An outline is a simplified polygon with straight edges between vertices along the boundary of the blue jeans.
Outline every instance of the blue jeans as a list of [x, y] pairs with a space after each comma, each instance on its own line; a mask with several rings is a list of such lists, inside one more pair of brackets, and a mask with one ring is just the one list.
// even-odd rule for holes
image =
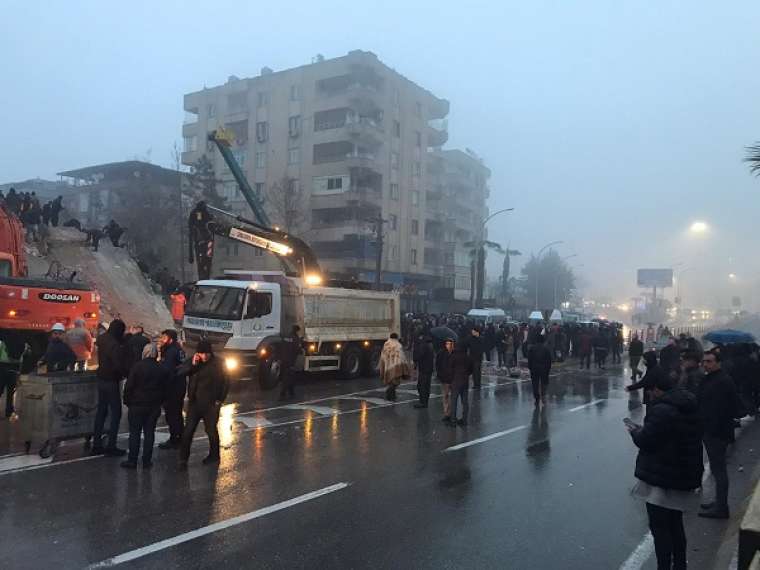
[[110, 424], [107, 434], [108, 438], [107, 443], [107, 448], [115, 448], [118, 431], [122, 413], [120, 382], [107, 381], [98, 379], [98, 401], [93, 434], [93, 445], [96, 449], [101, 446], [101, 441], [105, 423], [106, 415], [110, 416]]

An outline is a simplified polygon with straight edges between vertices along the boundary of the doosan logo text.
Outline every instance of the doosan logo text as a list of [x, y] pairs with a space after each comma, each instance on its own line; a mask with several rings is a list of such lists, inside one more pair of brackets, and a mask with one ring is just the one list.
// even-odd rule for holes
[[62, 303], [74, 303], [79, 302], [81, 298], [80, 295], [72, 294], [55, 293], [49, 292], [39, 293], [39, 298], [44, 301]]

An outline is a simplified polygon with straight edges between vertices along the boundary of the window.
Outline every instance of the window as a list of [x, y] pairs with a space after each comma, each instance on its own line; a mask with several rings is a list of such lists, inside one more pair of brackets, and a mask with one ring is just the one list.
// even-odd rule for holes
[[342, 189], [343, 181], [343, 177], [329, 177], [327, 180], [327, 190], [338, 190]]
[[269, 314], [272, 312], [272, 294], [263, 292], [253, 291], [248, 291], [245, 319], [259, 318]]
[[394, 214], [390, 214], [389, 217], [389, 223], [390, 229], [395, 231], [397, 228], [398, 217]]
[[291, 165], [300, 164], [300, 148], [292, 148], [288, 150], [288, 164]]
[[235, 288], [203, 285], [195, 287], [187, 308], [187, 314], [198, 317], [231, 320], [240, 319], [246, 290]]
[[390, 198], [394, 200], [398, 200], [399, 198], [399, 185], [395, 183], [391, 183], [390, 186]]
[[256, 135], [258, 143], [263, 143], [267, 141], [269, 132], [268, 123], [266, 122], [256, 122]]
[[398, 245], [394, 245], [391, 249], [390, 255], [390, 259], [395, 260], [399, 258], [399, 247]]
[[240, 198], [240, 192], [238, 186], [235, 182], [224, 182], [222, 188], [222, 196], [227, 200], [231, 201]]
[[229, 113], [234, 113], [238, 112], [245, 111], [247, 106], [246, 103], [247, 103], [246, 98], [247, 100], [246, 92], [238, 92], [230, 94], [227, 98], [228, 108]]
[[415, 107], [415, 113], [417, 117], [422, 117], [422, 105], [420, 102], [416, 102]]
[[184, 152], [193, 152], [197, 150], [198, 137], [194, 135], [189, 137], [184, 137]]
[[412, 175], [416, 177], [422, 176], [421, 175], [421, 162], [417, 161], [415, 161], [414, 163], [413, 161], [412, 171]]
[[263, 91], [264, 92], [259, 92], [257, 95], [257, 107], [263, 107], [269, 104], [269, 92]]
[[215, 104], [211, 103], [206, 106], [207, 116], [209, 118], [214, 118], [216, 115], [216, 109]]
[[391, 168], [395, 170], [399, 170], [399, 153], [395, 152], [391, 152]]
[[396, 137], [400, 137], [401, 135], [401, 126], [399, 121], [394, 120], [393, 123], [393, 136]]
[[415, 249], [411, 249], [411, 260], [410, 260], [412, 265], [416, 265], [417, 263], [417, 250]]
[[266, 159], [266, 153], [264, 152], [257, 152], [256, 155], [256, 168], [263, 168], [265, 167]]
[[411, 222], [411, 234], [414, 235], [419, 235], [419, 221], [415, 219], [414, 218]]
[[289, 136], [294, 139], [300, 135], [301, 127], [301, 119], [300, 115], [298, 115], [289, 117]]
[[415, 190], [411, 192], [411, 203], [413, 207], [415, 207], [419, 206], [420, 192], [416, 190]]
[[301, 99], [301, 89], [300, 85], [291, 85], [290, 88], [290, 101], [297, 101]]
[[415, 143], [417, 148], [423, 147], [422, 146], [422, 136], [420, 132], [419, 131], [415, 131]]
[[[265, 191], [265, 187], [264, 183], [258, 182], [259, 183], [255, 183], [255, 187], [254, 187], [256, 195], [260, 197], [262, 197], [263, 196]], [[257, 159], [258, 161], [258, 156]]]

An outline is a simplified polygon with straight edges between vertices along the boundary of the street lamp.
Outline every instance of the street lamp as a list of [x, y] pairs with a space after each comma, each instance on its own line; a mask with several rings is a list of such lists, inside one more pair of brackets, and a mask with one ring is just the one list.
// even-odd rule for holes
[[471, 287], [475, 289], [475, 294], [472, 298], [472, 308], [478, 307], [482, 306], [483, 289], [485, 278], [485, 248], [484, 250], [485, 241], [484, 236], [486, 223], [496, 216], [500, 214], [513, 211], [515, 208], [505, 208], [492, 213], [483, 220], [480, 226], [476, 250], [477, 259], [476, 262], [476, 269], [473, 276], [475, 281]]
[[538, 310], [538, 287], [540, 266], [540, 262], [541, 254], [548, 248], [552, 246], [564, 243], [562, 240], [558, 240], [549, 243], [542, 247], [539, 251], [536, 258], [536, 266], [535, 289], [535, 310]]
[[695, 221], [690, 225], [689, 231], [694, 234], [702, 234], [708, 231], [709, 227], [708, 224], [703, 221]]

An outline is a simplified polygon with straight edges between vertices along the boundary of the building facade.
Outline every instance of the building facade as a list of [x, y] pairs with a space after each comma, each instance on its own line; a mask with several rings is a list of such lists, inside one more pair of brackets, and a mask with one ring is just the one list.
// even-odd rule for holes
[[[450, 104], [386, 66], [372, 52], [352, 51], [346, 56], [328, 60], [318, 57], [312, 64], [278, 72], [264, 68], [258, 77], [243, 79], [232, 77], [223, 85], [184, 95], [186, 121], [183, 126], [184, 150], [181, 161], [190, 167], [205, 155], [214, 165], [222, 196], [226, 198], [229, 210], [252, 216], [220, 154], [206, 134], [222, 126], [234, 132], [233, 153], [254, 190], [265, 199], [265, 209], [274, 222], [310, 242], [321, 264], [333, 277], [374, 281], [377, 253], [376, 228], [379, 222], [383, 229], [382, 281], [429, 293], [439, 286], [447, 268], [465, 262], [445, 239], [451, 232], [427, 230], [428, 220], [434, 227], [444, 222], [428, 212], [441, 208], [434, 187], [452, 185], [446, 166], [439, 172], [434, 169], [441, 165], [455, 165], [462, 155], [439, 150], [448, 138], [446, 119]], [[217, 248], [216, 269], [260, 267], [265, 256], [251, 248], [221, 242]], [[485, 212], [485, 196], [476, 209]], [[444, 253], [448, 246], [455, 257]], [[462, 291], [470, 286], [460, 282]]]

